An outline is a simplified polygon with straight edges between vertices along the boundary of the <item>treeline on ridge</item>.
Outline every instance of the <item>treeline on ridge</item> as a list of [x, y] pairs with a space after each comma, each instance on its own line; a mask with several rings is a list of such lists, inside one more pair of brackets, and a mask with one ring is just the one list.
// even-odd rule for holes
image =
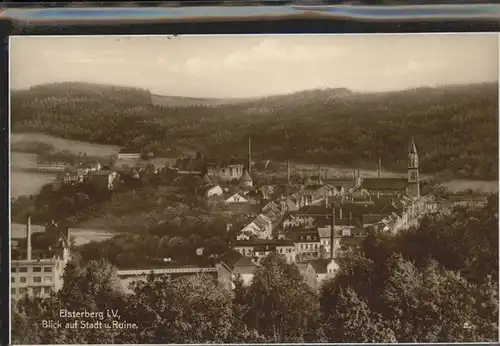
[[255, 159], [290, 160], [305, 163], [316, 163], [375, 168], [380, 155], [384, 169], [399, 171], [406, 169], [406, 152], [409, 139], [414, 136], [420, 152], [421, 170], [425, 173], [441, 172], [457, 177], [484, 179], [496, 179], [498, 155], [498, 83], [488, 83], [463, 86], [444, 86], [433, 88], [420, 88], [396, 92], [370, 93], [355, 93], [340, 89], [317, 90], [214, 106], [194, 105], [190, 107], [155, 107], [151, 101], [151, 94], [146, 90], [74, 83], [63, 83], [33, 88], [27, 91], [15, 91], [12, 95], [12, 131], [39, 131], [66, 138], [108, 144], [151, 151], [160, 156], [180, 156], [183, 150], [203, 150], [208, 156], [245, 156], [248, 135], [252, 136], [252, 149]]

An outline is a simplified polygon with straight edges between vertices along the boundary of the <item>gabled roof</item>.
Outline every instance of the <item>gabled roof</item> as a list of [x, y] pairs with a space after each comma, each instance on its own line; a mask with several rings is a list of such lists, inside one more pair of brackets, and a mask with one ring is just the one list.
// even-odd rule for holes
[[[218, 188], [222, 190], [220, 186], [218, 185], [206, 185], [202, 190], [203, 193], [205, 194], [209, 192], [210, 190]], [[222, 198], [224, 197], [221, 196], [217, 196]]]
[[325, 228], [327, 227], [321, 227], [323, 228], [318, 228], [318, 233], [320, 238], [330, 238], [331, 236], [331, 227]]
[[404, 190], [408, 187], [408, 182], [406, 178], [365, 178], [362, 183], [361, 188], [368, 190], [389, 190], [396, 191]]
[[297, 214], [308, 215], [329, 215], [332, 213], [332, 209], [328, 208], [323, 205], [308, 205], [310, 206], [305, 206], [300, 208], [297, 212]]
[[261, 229], [263, 229], [267, 227], [271, 224], [271, 220], [269, 218], [262, 214], [259, 214], [252, 222], [256, 225]]
[[237, 193], [233, 193], [228, 197], [226, 197], [226, 200], [228, 200], [232, 198], [238, 196], [241, 200], [242, 198], [242, 202], [246, 202], [247, 201], [245, 197], [243, 197], [243, 194]]
[[231, 250], [221, 257], [221, 261], [228, 266], [231, 270], [236, 271], [241, 274], [246, 273], [253, 273], [257, 269], [257, 265], [247, 258], [242, 255], [238, 252], [233, 250]]
[[309, 263], [313, 268], [315, 270], [316, 274], [326, 274], [328, 265], [330, 264], [332, 260], [330, 259], [317, 259], [309, 262]]
[[[304, 230], [296, 232], [289, 234], [290, 238], [297, 242], [319, 242], [320, 240], [317, 228], [312, 230]], [[307, 238], [309, 235], [310, 239], [308, 241]]]
[[202, 180], [204, 184], [211, 184], [213, 183], [211, 178], [206, 174], [205, 174]]
[[383, 220], [387, 215], [388, 214], [366, 214], [362, 216], [362, 219], [363, 225], [372, 225], [377, 223]]
[[241, 182], [251, 182], [252, 180], [252, 179], [247, 170], [245, 170], [241, 178]]
[[293, 199], [287, 198], [285, 202], [285, 206], [289, 209], [293, 209], [297, 208], [297, 204], [292, 200]]

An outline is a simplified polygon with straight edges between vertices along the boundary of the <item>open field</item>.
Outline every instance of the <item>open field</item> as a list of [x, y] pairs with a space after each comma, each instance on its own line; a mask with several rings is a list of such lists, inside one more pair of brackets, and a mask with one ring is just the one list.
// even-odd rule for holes
[[[71, 228], [73, 229], [70, 229], [71, 235], [75, 240], [76, 245], [78, 246], [94, 241], [98, 242], [103, 241], [112, 237], [117, 234], [110, 231], [103, 230]], [[11, 225], [11, 239], [20, 239], [26, 237], [26, 225], [13, 223]], [[40, 225], [33, 225], [32, 223], [31, 228], [32, 233], [39, 233], [45, 231], [45, 227]]]
[[11, 152], [11, 197], [16, 198], [23, 195], [36, 195], [44, 185], [56, 181], [56, 174], [48, 173], [28, 172], [22, 170], [34, 169], [36, 166], [36, 155], [27, 153]]
[[[37, 167], [37, 155], [35, 154], [17, 152], [13, 151], [11, 155], [11, 197], [16, 198], [23, 195], [34, 195], [38, 193], [43, 185], [56, 181], [56, 174], [28, 171]], [[120, 147], [109, 145], [103, 145], [79, 141], [65, 139], [41, 133], [11, 133], [11, 143], [32, 142], [37, 142], [51, 144], [58, 150], [67, 150], [74, 153], [83, 152], [90, 156], [101, 157], [105, 157], [119, 153]]]
[[51, 144], [59, 150], [67, 150], [76, 153], [80, 152], [85, 153], [90, 156], [104, 157], [116, 154], [119, 152], [120, 148], [119, 146], [97, 144], [79, 141], [65, 139], [41, 133], [11, 133], [11, 142], [12, 144], [20, 142], [37, 142]]

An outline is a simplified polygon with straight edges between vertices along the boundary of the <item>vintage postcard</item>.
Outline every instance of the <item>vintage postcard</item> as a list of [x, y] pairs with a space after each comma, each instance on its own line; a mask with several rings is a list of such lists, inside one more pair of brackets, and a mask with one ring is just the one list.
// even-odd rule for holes
[[402, 34], [394, 35], [318, 35], [11, 37], [10, 48], [11, 282], [11, 339], [13, 344], [376, 343], [498, 342], [498, 102], [499, 50], [497, 34]]

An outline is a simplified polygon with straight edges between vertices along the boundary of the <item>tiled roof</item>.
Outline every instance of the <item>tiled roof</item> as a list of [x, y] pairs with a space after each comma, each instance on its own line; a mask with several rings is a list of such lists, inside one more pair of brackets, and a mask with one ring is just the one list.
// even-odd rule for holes
[[[320, 240], [317, 228], [316, 230], [306, 231], [302, 231], [291, 233], [290, 236], [292, 238], [297, 242], [319, 242]], [[310, 237], [309, 241], [306, 237]]]
[[220, 261], [226, 264], [227, 266], [233, 270], [238, 269], [238, 272], [242, 273], [241, 270], [246, 267], [253, 268], [257, 269], [257, 266], [249, 259], [245, 257], [238, 252], [233, 250], [232, 250], [223, 255]]
[[317, 275], [318, 274], [323, 274], [327, 273], [327, 266], [330, 264], [331, 260], [332, 259], [317, 259], [309, 262], [314, 269]]
[[365, 178], [362, 183], [361, 188], [368, 190], [404, 190], [408, 187], [408, 182], [406, 178]]
[[245, 170], [241, 178], [241, 182], [251, 182], [252, 180], [252, 179], [249, 174], [247, 170]]
[[466, 201], [476, 201], [481, 202], [486, 201], [486, 197], [485, 196], [477, 195], [449, 195], [451, 196], [447, 196], [447, 199], [453, 202]]
[[297, 211], [297, 214], [308, 215], [328, 215], [332, 213], [332, 209], [328, 208], [323, 205], [308, 205], [310, 206], [305, 206], [301, 208]]
[[137, 150], [129, 149], [123, 149], [119, 151], [119, 154], [140, 154], [141, 152]]
[[243, 246], [293, 246], [294, 244], [292, 240], [288, 239], [263, 239], [255, 238], [257, 239], [241, 240], [237, 240], [233, 242], [234, 247]]
[[259, 214], [252, 222], [256, 225], [261, 229], [265, 229], [267, 227], [271, 224], [271, 220], [269, 218], [262, 214]]
[[338, 226], [345, 226], [358, 227], [362, 227], [360, 220], [356, 218], [348, 219], [350, 218], [345, 218], [341, 219], [336, 219], [335, 221], [335, 225]]
[[331, 227], [329, 228], [318, 228], [318, 233], [320, 238], [330, 238], [331, 236]]
[[388, 214], [366, 214], [362, 216], [363, 224], [364, 225], [369, 224], [367, 225], [375, 224], [379, 222], [384, 219], [387, 215]]
[[213, 183], [211, 178], [206, 174], [205, 174], [202, 180], [204, 184], [211, 184]]

